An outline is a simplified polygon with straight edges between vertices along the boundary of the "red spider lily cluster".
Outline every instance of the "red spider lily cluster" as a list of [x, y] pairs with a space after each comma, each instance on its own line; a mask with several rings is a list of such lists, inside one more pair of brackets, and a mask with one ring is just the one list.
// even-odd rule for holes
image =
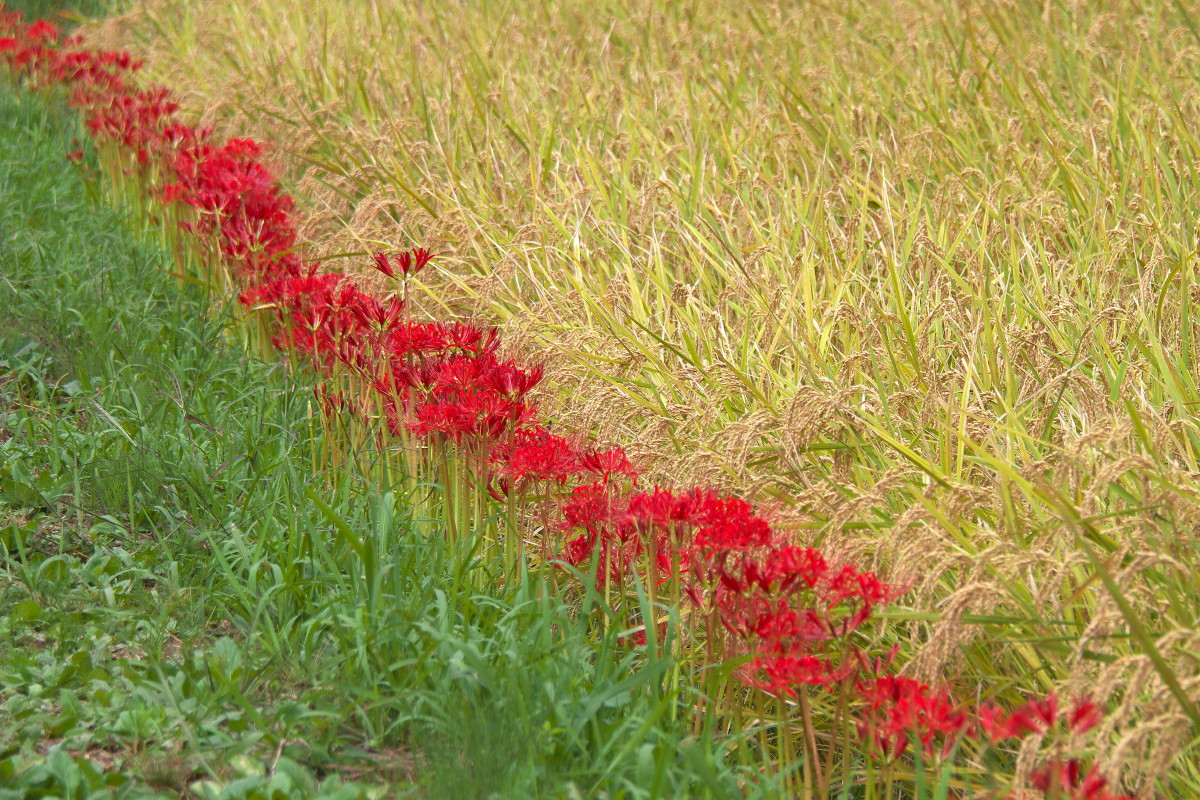
[[[1030, 701], [1017, 709], [1008, 711], [986, 704], [973, 709], [955, 704], [944, 690], [937, 690], [919, 681], [887, 674], [858, 680], [858, 692], [867, 704], [857, 723], [861, 737], [885, 760], [897, 758], [913, 743], [921, 747], [926, 757], [947, 757], [963, 739], [979, 741], [992, 746], [1033, 735], [1060, 739], [1092, 730], [1103, 721], [1103, 711], [1091, 699], [1084, 697], [1074, 702], [1067, 713], [1061, 713], [1056, 695]], [[1053, 755], [1031, 771], [1028, 782], [1034, 791], [1009, 796], [1011, 800], [1019, 798], [1052, 797], [1067, 800], [1130, 800], [1129, 795], [1117, 795], [1109, 791], [1108, 782], [1096, 766], [1082, 759]]]
[[[496, 331], [470, 323], [413, 320], [407, 313], [409, 283], [433, 258], [425, 249], [373, 256], [372, 266], [392, 284], [389, 292], [370, 291], [347, 274], [321, 271], [298, 254], [293, 201], [264, 162], [264, 146], [250, 139], [215, 140], [211, 130], [181, 123], [169, 90], [138, 87], [132, 78], [141, 65], [126, 54], [86, 50], [45, 21], [24, 25], [19, 15], [0, 11], [0, 56], [27, 86], [66, 85], [97, 143], [122, 155], [126, 171], [140, 176], [165, 207], [179, 209], [178, 229], [219, 261], [243, 305], [273, 319], [273, 345], [310, 364], [327, 379], [316, 391], [317, 403], [330, 418], [360, 418], [384, 432], [444, 454], [452, 450], [470, 466], [469, 487], [502, 503], [535, 503], [542, 514], [542, 556], [611, 595], [632, 597], [645, 588], [652, 600], [677, 604], [712, 660], [737, 659], [742, 684], [785, 701], [812, 691], [847, 692], [861, 739], [884, 760], [896, 759], [914, 742], [929, 756], [947, 757], [965, 738], [995, 747], [1024, 736], [1086, 731], [1100, 722], [1101, 709], [1084, 700], [1062, 715], [1053, 697], [1010, 711], [959, 706], [943, 690], [888, 672], [891, 659], [871, 663], [859, 653], [855, 637], [875, 611], [900, 593], [871, 572], [829, 562], [821, 552], [786, 541], [748, 502], [703, 488], [684, 490], [639, 485], [639, 472], [621, 448], [595, 449], [552, 431], [530, 395], [545, 375], [541, 367], [501, 358]], [[1096, 768], [1072, 758], [1053, 758], [1034, 770], [1029, 782], [1042, 797], [1113, 799]]]

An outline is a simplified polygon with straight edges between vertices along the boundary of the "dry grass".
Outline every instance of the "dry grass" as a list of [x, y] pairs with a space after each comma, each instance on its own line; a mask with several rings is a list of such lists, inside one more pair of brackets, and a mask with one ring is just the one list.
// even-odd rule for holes
[[375, 248], [421, 244], [441, 252], [440, 271], [426, 280], [428, 309], [500, 321], [513, 347], [548, 362], [553, 390], [542, 399], [560, 422], [630, 446], [665, 483], [712, 482], [778, 507], [777, 520], [799, 538], [882, 565], [913, 586], [910, 612], [896, 613], [918, 672], [982, 685], [988, 694], [1092, 687], [1117, 707], [1102, 761], [1134, 784], [1181, 797], [1200, 785], [1197, 768], [1174, 758], [1196, 738], [1200, 505], [1196, 207], [1200, 190], [1200, 30], [1178, 2], [832, 2], [821, 6], [724, 0], [702, 3], [438, 3], [318, 0], [181, 0], [148, 3], [92, 34], [145, 56], [151, 76], [180, 90], [193, 112], [226, 130], [279, 142], [278, 160], [312, 214], [304, 232], [313, 253], [355, 270]]

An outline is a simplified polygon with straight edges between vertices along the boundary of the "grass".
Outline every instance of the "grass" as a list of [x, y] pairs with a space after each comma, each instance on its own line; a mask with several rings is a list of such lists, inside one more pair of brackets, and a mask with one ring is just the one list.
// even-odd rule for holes
[[246, 357], [224, 301], [169, 276], [169, 256], [132, 235], [128, 220], [99, 206], [93, 153], [78, 168], [65, 158], [82, 128], [53, 96], [16, 97], [8, 89], [0, 94], [0, 299], [8, 311], [0, 330], [0, 797], [377, 798], [740, 796], [745, 777], [725, 742], [683, 723], [690, 698], [672, 688], [670, 659], [647, 658], [589, 630], [587, 607], [578, 615], [533, 576], [490, 594], [476, 591], [479, 558], [447, 545], [435, 522], [413, 517], [411, 502], [348, 471], [312, 472], [312, 454], [320, 444], [305, 377]]
[[47, 19], [59, 24], [65, 22], [73, 25], [85, 20], [95, 19], [114, 13], [123, 5], [123, 0], [14, 0], [5, 4], [9, 10], [21, 12], [25, 20]]
[[189, 1], [183, 5], [149, 2], [94, 32], [95, 40], [133, 47], [193, 110], [230, 132], [280, 142], [277, 156], [312, 215], [306, 233], [313, 252], [343, 267], [382, 245], [429, 245], [440, 252], [441, 271], [425, 281], [429, 311], [499, 319], [516, 349], [546, 359], [557, 391], [545, 397], [560, 422], [628, 445], [665, 481], [716, 483], [778, 507], [777, 526], [800, 540], [881, 567], [913, 589], [889, 620], [911, 674], [954, 682], [986, 697], [1093, 690], [1116, 711], [1098, 755], [1132, 787], [1178, 797], [1200, 793], [1195, 757], [1198, 468], [1195, 278], [1200, 34], [1183, 4], [1017, 2], [973, 10], [951, 2], [837, 3], [795, 10], [763, 2], [665, 6], [611, 2], [586, 14], [570, 3], [477, 4], [464, 8], [379, 0], [350, 15], [340, 3], [226, 2]]

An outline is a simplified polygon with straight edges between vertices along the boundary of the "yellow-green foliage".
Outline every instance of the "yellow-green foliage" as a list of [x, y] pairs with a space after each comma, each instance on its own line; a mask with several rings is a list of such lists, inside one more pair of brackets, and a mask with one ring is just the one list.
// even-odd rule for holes
[[[547, 359], [554, 389], [542, 400], [556, 419], [637, 452], [663, 482], [712, 482], [778, 507], [780, 529], [881, 566], [914, 588], [891, 621], [918, 673], [994, 693], [1091, 690], [1118, 706], [1101, 761], [1136, 784], [1161, 778], [1196, 734], [1200, 512], [1195, 223], [1200, 185], [1200, 25], [1179, 1], [1001, 2], [579, 2], [536, 0], [455, 3], [379, 0], [179, 0], [149, 3], [92, 34], [145, 55], [149, 75], [177, 89], [193, 111], [231, 133], [277, 141], [279, 160], [308, 211], [307, 246], [342, 270], [362, 269], [371, 250], [419, 243], [440, 252], [440, 272], [427, 279], [427, 309], [495, 319], [526, 357]], [[1198, 781], [1184, 756], [1166, 778], [1170, 795]]]

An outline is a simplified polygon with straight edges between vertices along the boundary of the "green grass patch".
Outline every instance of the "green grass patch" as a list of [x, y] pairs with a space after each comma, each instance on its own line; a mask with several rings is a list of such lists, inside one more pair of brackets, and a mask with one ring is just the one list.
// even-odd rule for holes
[[124, 1], [122, 0], [5, 0], [4, 4], [10, 11], [21, 11], [25, 20], [46, 19], [59, 23], [64, 21], [73, 22], [83, 19], [95, 19], [110, 13]]

